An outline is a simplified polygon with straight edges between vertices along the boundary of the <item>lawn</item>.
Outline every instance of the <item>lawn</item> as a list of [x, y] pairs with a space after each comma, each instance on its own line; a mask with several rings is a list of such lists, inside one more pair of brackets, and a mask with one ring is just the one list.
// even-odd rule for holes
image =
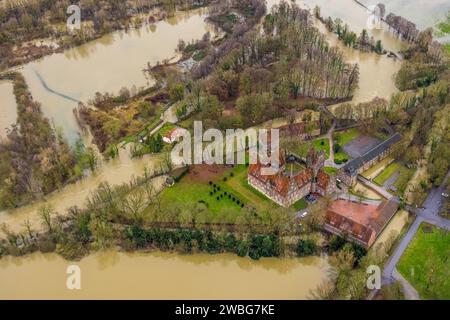
[[303, 198], [297, 201], [297, 202], [293, 204], [293, 208], [298, 211], [301, 210], [305, 209], [307, 208], [307, 204], [305, 199]]
[[[209, 182], [196, 182], [186, 176], [173, 186], [165, 188], [161, 195], [162, 202], [171, 203], [178, 203], [182, 205], [186, 203], [204, 203], [212, 213], [216, 214], [224, 209], [230, 209], [241, 210], [241, 204], [250, 205], [259, 209], [268, 209], [273, 204], [270, 200], [249, 185], [247, 181], [247, 167], [244, 165], [238, 165], [232, 169], [228, 169], [221, 175], [210, 181], [215, 185], [210, 185]], [[233, 196], [237, 200], [239, 200], [239, 204], [232, 200]]]
[[375, 178], [378, 174], [384, 170], [384, 168], [388, 166], [393, 160], [392, 158], [388, 157], [376, 164], [370, 168], [366, 171], [362, 173], [362, 176], [369, 180]]
[[375, 177], [373, 181], [380, 186], [383, 186], [386, 181], [397, 171], [399, 170], [400, 165], [398, 162], [394, 162], [389, 165], [379, 174]]
[[409, 169], [404, 166], [400, 166], [399, 171], [400, 171], [400, 175], [399, 176], [393, 185], [397, 188], [397, 190], [398, 194], [403, 195], [405, 191], [409, 181], [412, 177], [414, 173], [415, 169]]
[[247, 201], [255, 207], [262, 209], [265, 209], [273, 205], [273, 202], [264, 195], [254, 188], [248, 184], [247, 176], [247, 172], [248, 168], [244, 165], [237, 165], [229, 174], [225, 183], [232, 190], [245, 201]]
[[342, 147], [346, 144], [360, 135], [360, 134], [357, 128], [353, 128], [340, 132], [336, 132], [333, 134], [333, 138], [336, 143], [337, 143]]
[[450, 233], [427, 224], [423, 223], [418, 230], [414, 238], [401, 258], [397, 267], [399, 271], [415, 288], [422, 299], [450, 299]]
[[325, 165], [324, 170], [327, 174], [336, 175], [337, 175], [338, 171], [339, 170], [333, 167], [330, 167], [326, 166]]
[[313, 141], [313, 145], [316, 150], [319, 151], [324, 151], [327, 159], [329, 158], [330, 150], [329, 140], [326, 138], [321, 138], [323, 139], [318, 139]]

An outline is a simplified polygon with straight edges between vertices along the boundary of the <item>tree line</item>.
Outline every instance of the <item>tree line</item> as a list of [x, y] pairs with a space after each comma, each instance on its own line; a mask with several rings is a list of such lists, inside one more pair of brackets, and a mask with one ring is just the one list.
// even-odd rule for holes
[[7, 74], [6, 78], [13, 81], [18, 114], [17, 123], [8, 130], [6, 139], [0, 142], [0, 208], [7, 208], [16, 207], [40, 198], [65, 184], [80, 178], [86, 169], [94, 170], [97, 162], [95, 152], [90, 148], [86, 148], [79, 142], [73, 151], [63, 137], [61, 130], [55, 128], [43, 114], [39, 103], [33, 100], [23, 77], [20, 73]]

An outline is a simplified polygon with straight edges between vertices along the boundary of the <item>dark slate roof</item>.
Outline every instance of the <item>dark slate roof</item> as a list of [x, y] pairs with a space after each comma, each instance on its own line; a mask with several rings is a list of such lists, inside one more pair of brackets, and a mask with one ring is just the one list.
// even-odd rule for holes
[[348, 162], [343, 168], [344, 172], [348, 174], [352, 175], [356, 174], [357, 170], [361, 167], [366, 163], [372, 160], [384, 152], [402, 139], [401, 135], [399, 133], [395, 133], [390, 137], [372, 148], [363, 155]]

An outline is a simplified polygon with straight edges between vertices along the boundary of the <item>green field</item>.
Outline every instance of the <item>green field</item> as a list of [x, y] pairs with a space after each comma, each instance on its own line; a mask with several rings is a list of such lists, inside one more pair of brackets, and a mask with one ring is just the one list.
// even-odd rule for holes
[[328, 138], [321, 138], [323, 139], [318, 139], [313, 141], [313, 145], [316, 150], [319, 151], [324, 151], [326, 157], [324, 158], [328, 159], [330, 154], [330, 147]]
[[381, 186], [383, 186], [386, 181], [397, 171], [399, 170], [400, 166], [401, 165], [397, 162], [394, 162], [389, 165], [378, 175], [377, 175], [373, 181], [377, 184]]
[[383, 186], [386, 181], [396, 172], [399, 172], [398, 178], [396, 180], [393, 185], [397, 190], [397, 195], [402, 195], [404, 192], [409, 181], [414, 173], [414, 169], [410, 169], [406, 167], [400, 163], [394, 162], [387, 166], [379, 175], [375, 177], [373, 181], [378, 185]]
[[360, 135], [359, 131], [355, 128], [353, 128], [340, 132], [335, 132], [333, 135], [333, 137], [334, 141], [343, 147], [346, 144]]
[[423, 223], [418, 230], [414, 238], [401, 258], [397, 267], [398, 271], [414, 286], [422, 299], [450, 299], [450, 233], [427, 224]]
[[323, 170], [327, 173], [333, 175], [337, 175], [338, 171], [339, 170], [333, 167], [329, 167], [325, 166]]
[[306, 208], [307, 208], [307, 204], [305, 199], [303, 198], [302, 198], [292, 205], [295, 210], [302, 210]]
[[[247, 181], [247, 167], [244, 165], [239, 165], [232, 169], [226, 170], [223, 175], [212, 181], [216, 186], [216, 188], [208, 183], [195, 182], [185, 177], [178, 182], [173, 186], [165, 188], [161, 195], [162, 203], [178, 204], [181, 206], [186, 203], [202, 203], [208, 208], [211, 213], [216, 214], [225, 209], [241, 210], [241, 204], [250, 205], [258, 209], [263, 210], [272, 206], [272, 202], [267, 198], [249, 185]], [[233, 197], [241, 203], [232, 200]], [[228, 195], [231, 195], [231, 200]]]

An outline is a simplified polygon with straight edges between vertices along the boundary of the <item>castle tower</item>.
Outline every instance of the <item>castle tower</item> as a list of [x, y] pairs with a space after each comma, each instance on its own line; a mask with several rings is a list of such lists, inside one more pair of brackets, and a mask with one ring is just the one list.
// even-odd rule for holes
[[308, 168], [313, 170], [313, 174], [315, 178], [316, 177], [318, 173], [318, 171], [324, 167], [325, 159], [325, 155], [323, 151], [316, 151], [315, 148], [311, 147], [308, 152], [306, 160]]

